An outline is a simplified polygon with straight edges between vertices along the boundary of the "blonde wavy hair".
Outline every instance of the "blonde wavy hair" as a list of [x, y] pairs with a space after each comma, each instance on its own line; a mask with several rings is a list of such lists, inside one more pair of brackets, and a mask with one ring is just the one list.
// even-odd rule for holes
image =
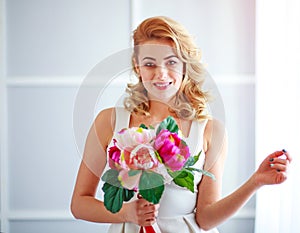
[[138, 83], [128, 83], [126, 92], [130, 95], [124, 99], [124, 107], [131, 112], [148, 116], [150, 115], [149, 110], [149, 101], [146, 90], [142, 83], [135, 66], [134, 60], [137, 61], [138, 45], [150, 40], [157, 39], [166, 39], [172, 41], [177, 56], [183, 61], [185, 72], [181, 87], [175, 96], [175, 100], [170, 107], [170, 111], [175, 113], [179, 118], [187, 120], [200, 120], [208, 118], [206, 110], [206, 105], [209, 95], [201, 89], [203, 84], [206, 72], [203, 66], [200, 62], [201, 58], [201, 54], [192, 37], [182, 25], [168, 17], [160, 16], [158, 17], [152, 17], [145, 20], [141, 23], [133, 33], [134, 50], [132, 58], [132, 64], [134, 72], [139, 79]]

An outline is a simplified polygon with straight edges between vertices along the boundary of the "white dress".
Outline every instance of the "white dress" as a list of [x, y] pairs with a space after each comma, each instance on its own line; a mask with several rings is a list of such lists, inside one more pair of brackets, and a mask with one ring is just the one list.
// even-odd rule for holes
[[[194, 213], [197, 199], [197, 186], [201, 180], [202, 174], [196, 172], [194, 178], [194, 193], [173, 183], [167, 184], [165, 185], [165, 189], [161, 198], [157, 222], [153, 227], [156, 233], [208, 233], [218, 233], [218, 229], [213, 229], [209, 231], [205, 231], [199, 228], [196, 222]], [[192, 155], [197, 154], [203, 147], [203, 133], [207, 120], [202, 122], [193, 121], [192, 124], [189, 135], [185, 140], [189, 147]], [[108, 233], [139, 233], [140, 226], [130, 223], [121, 223], [119, 224], [111, 224]], [[117, 132], [123, 128], [129, 127], [130, 113], [122, 108], [116, 108], [116, 119], [115, 132]], [[202, 152], [198, 161], [194, 166], [198, 168], [203, 168], [205, 157], [204, 153]], [[135, 196], [132, 200], [136, 199]]]

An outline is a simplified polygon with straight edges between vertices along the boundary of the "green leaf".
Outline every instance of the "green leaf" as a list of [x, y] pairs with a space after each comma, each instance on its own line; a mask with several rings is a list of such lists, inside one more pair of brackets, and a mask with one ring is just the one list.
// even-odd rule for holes
[[114, 169], [110, 169], [108, 170], [107, 170], [104, 174], [101, 179], [106, 182], [114, 186], [118, 187], [122, 187], [120, 182], [118, 178], [119, 173], [120, 172]]
[[178, 131], [179, 129], [177, 124], [174, 118], [170, 116], [169, 116], [163, 120], [160, 124], [157, 130], [156, 134], [158, 134], [161, 130], [166, 129], [173, 133], [178, 133]]
[[187, 168], [186, 169], [190, 171], [195, 171], [200, 172], [204, 175], [209, 177], [215, 181], [216, 179], [214, 175], [215, 174], [213, 174], [209, 172], [204, 170], [191, 167]]
[[139, 127], [144, 129], [148, 129], [148, 127], [144, 124], [142, 122], [142, 125], [141, 123]]
[[129, 190], [124, 188], [123, 191], [123, 198], [125, 202], [129, 201], [134, 195], [134, 191], [133, 190]]
[[192, 192], [194, 192], [194, 176], [192, 172], [186, 169], [181, 170], [183, 171], [171, 172], [174, 173], [170, 175], [175, 179], [173, 179], [174, 183], [182, 187], [186, 187], [188, 189]]
[[199, 159], [199, 158], [201, 154], [202, 150], [196, 155], [192, 156], [189, 157], [184, 166], [185, 167], [189, 167], [195, 165]]
[[215, 181], [216, 180], [215, 176], [211, 173], [207, 171], [200, 169], [199, 169], [192, 167], [191, 166], [195, 165], [199, 159], [200, 156], [202, 152], [202, 149], [198, 154], [194, 156], [190, 156], [186, 162], [184, 166], [185, 169], [192, 172], [194, 171], [202, 173], [202, 174], [207, 176], [211, 178]]
[[139, 192], [143, 198], [152, 203], [155, 204], [159, 203], [159, 201], [161, 197], [164, 190], [164, 181], [163, 177], [159, 174], [149, 171], [143, 171], [143, 172], [140, 179], [139, 186]]
[[143, 171], [139, 170], [132, 170], [134, 169], [128, 171], [128, 173], [129, 176], [134, 176], [140, 173], [141, 172]]
[[117, 187], [108, 183], [104, 183], [102, 189], [104, 192], [104, 204], [106, 208], [107, 209], [113, 213], [114, 213], [118, 212], [121, 208], [122, 207], [124, 198], [123, 193], [123, 188]]
[[106, 171], [102, 177], [102, 180], [106, 182], [104, 184], [102, 188], [102, 189], [104, 193], [104, 204], [107, 209], [113, 213], [115, 213], [119, 211], [122, 207], [123, 203], [123, 201], [129, 201], [134, 195], [134, 191], [123, 188], [118, 178], [119, 173], [118, 171], [113, 169], [110, 169]]

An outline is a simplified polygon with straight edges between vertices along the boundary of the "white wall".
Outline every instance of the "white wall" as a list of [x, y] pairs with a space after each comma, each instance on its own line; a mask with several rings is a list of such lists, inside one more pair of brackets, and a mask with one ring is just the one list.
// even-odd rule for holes
[[262, 155], [274, 148], [283, 148], [287, 150], [293, 158], [288, 173], [288, 180], [283, 184], [279, 186], [268, 186], [257, 195], [256, 221], [255, 228], [257, 233], [262, 233], [266, 232], [279, 233], [284, 232], [291, 233], [295, 233], [299, 232], [300, 226], [299, 218], [300, 214], [300, 189], [299, 185], [300, 167], [299, 153], [300, 149], [299, 139], [300, 137], [300, 110], [299, 106], [300, 92], [300, 72], [299, 68], [300, 60], [300, 2], [297, 0], [282, 0], [278, 1], [259, 1], [257, 4], [257, 20], [260, 22], [257, 28], [256, 59], [257, 64], [256, 69], [256, 96], [259, 101], [256, 105], [256, 149], [257, 161], [262, 160]]
[[[130, 47], [131, 29], [146, 17], [156, 15], [167, 15], [183, 23], [196, 38], [197, 42], [203, 53], [203, 61], [208, 64], [208, 69], [218, 86], [224, 102], [226, 114], [226, 124], [229, 136], [229, 151], [224, 178], [224, 195], [230, 193], [249, 177], [254, 169], [254, 118], [255, 112], [254, 95], [255, 91], [254, 72], [254, 40], [255, 22], [254, 1], [224, 0], [215, 0], [207, 1], [189, 0], [185, 1], [173, 0], [158, 1], [134, 0], [88, 1], [30, 0], [25, 1], [11, 0], [0, 0], [2, 8], [1, 21], [3, 27], [0, 32], [2, 55], [5, 59], [1, 61], [1, 165], [1, 231], [14, 233], [55, 232], [105, 232], [106, 225], [89, 223], [72, 219], [69, 209], [70, 199], [80, 158], [76, 145], [72, 123], [75, 98], [81, 81], [98, 62], [118, 51]], [[255, 201], [253, 198], [235, 217], [220, 226], [221, 232], [253, 232], [255, 216]], [[104, 97], [105, 105], [113, 105], [115, 100], [108, 96]], [[123, 86], [113, 84], [114, 93], [122, 93]]]

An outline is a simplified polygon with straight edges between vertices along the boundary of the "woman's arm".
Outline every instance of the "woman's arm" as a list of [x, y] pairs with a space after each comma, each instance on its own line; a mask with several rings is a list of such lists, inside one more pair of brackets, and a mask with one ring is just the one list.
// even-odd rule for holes
[[121, 211], [117, 214], [113, 215], [108, 211], [106, 209], [103, 203], [95, 198], [96, 192], [97, 191], [100, 178], [106, 165], [106, 150], [109, 142], [113, 134], [112, 124], [113, 110], [111, 109], [100, 112], [90, 130], [87, 137], [82, 160], [79, 169], [71, 203], [71, 210], [74, 216], [74, 217], [88, 221], [99, 222], [109, 222], [111, 221], [120, 222], [124, 221], [125, 216], [123, 216]]
[[[220, 200], [221, 195], [222, 177], [227, 148], [227, 138], [222, 125], [215, 121], [209, 121], [205, 134], [206, 138], [210, 138], [207, 141], [206, 155], [207, 161], [210, 165], [207, 169], [217, 177], [215, 182], [211, 178], [204, 176], [199, 186], [198, 200], [197, 205], [196, 220], [202, 229], [207, 230], [217, 226], [237, 212], [261, 186], [269, 184], [278, 184], [283, 182], [286, 178], [286, 173], [287, 167], [291, 159], [288, 153], [284, 153], [283, 151], [277, 151], [269, 155], [261, 164], [257, 171], [239, 188], [231, 194]], [[287, 159], [277, 158], [284, 154], [285, 154]]]
[[75, 218], [81, 219], [94, 222], [113, 223], [132, 222], [142, 226], [154, 224], [155, 219], [155, 215], [157, 215], [157, 205], [153, 205], [142, 199], [128, 203], [125, 203], [119, 212], [114, 214], [106, 209], [103, 202], [95, 198], [96, 191], [97, 191], [100, 178], [106, 165], [106, 149], [113, 135], [114, 113], [113, 109], [108, 109], [103, 111], [99, 114], [90, 130], [87, 138], [82, 162], [79, 169], [71, 203], [71, 211]]

